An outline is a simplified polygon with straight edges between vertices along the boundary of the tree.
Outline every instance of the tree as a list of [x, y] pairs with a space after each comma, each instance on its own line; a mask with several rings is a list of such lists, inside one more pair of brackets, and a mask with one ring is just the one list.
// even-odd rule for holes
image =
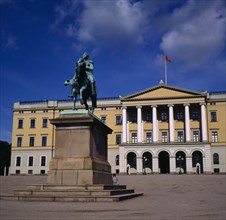
[[9, 170], [11, 157], [11, 144], [7, 143], [9, 142], [4, 141], [0, 141], [0, 175], [4, 175], [5, 169], [6, 171], [6, 175], [8, 175], [9, 174]]

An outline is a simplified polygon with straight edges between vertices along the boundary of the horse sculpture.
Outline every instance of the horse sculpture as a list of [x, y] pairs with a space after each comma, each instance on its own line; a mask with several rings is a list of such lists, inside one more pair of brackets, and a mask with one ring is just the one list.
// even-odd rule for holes
[[87, 103], [87, 101], [90, 97], [92, 103], [91, 112], [93, 113], [97, 105], [96, 103], [96, 89], [92, 90], [96, 87], [95, 86], [94, 84], [93, 86], [87, 76], [87, 67], [86, 69], [87, 62], [84, 62], [84, 56], [82, 60], [81, 58], [76, 64], [76, 75], [70, 80], [66, 80], [64, 83], [65, 86], [70, 85], [71, 87], [71, 95], [69, 95], [73, 100], [74, 104], [73, 106], [73, 110], [75, 110], [77, 95], [80, 95], [80, 101], [81, 105], [85, 105], [85, 109], [89, 111], [89, 107]]

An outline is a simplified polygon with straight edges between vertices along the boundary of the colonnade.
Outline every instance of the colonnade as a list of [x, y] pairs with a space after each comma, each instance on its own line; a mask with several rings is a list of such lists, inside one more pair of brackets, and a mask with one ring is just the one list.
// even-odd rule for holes
[[[200, 103], [201, 109], [201, 126], [202, 136], [201, 140], [204, 142], [208, 141], [207, 140], [207, 133], [206, 104], [204, 103]], [[128, 125], [128, 121], [127, 117], [128, 115], [126, 106], [122, 107], [122, 143], [128, 143], [128, 134], [129, 128], [127, 127]], [[150, 107], [152, 110], [152, 119], [153, 131], [152, 129], [153, 142], [157, 143], [158, 141], [158, 123], [157, 114], [158, 106], [156, 105], [151, 105]], [[190, 103], [185, 103], [187, 104], [183, 104], [184, 108], [185, 116], [185, 139], [186, 143], [191, 141], [190, 132]], [[169, 111], [169, 140], [170, 142], [174, 142], [175, 133], [174, 122], [174, 106], [173, 104], [169, 104], [168, 106], [167, 104]], [[138, 105], [137, 107], [136, 105], [137, 111], [137, 140], [138, 144], [143, 142], [142, 121], [142, 106]]]

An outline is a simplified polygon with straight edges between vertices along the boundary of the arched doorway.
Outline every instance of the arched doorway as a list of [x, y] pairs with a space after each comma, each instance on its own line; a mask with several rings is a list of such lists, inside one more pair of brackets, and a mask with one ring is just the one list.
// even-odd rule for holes
[[159, 161], [159, 165], [160, 173], [163, 174], [170, 173], [169, 158], [169, 153], [165, 151], [161, 151], [163, 152], [160, 152], [158, 157]]
[[179, 174], [186, 173], [186, 156], [184, 152], [182, 151], [180, 151], [176, 153], [176, 159], [175, 157], [176, 161], [176, 168], [178, 168], [178, 170]]
[[149, 152], [145, 152], [142, 157], [143, 165], [143, 169], [142, 169], [144, 174], [152, 173], [152, 154]]
[[136, 159], [136, 154], [133, 152], [131, 152], [127, 154], [127, 174], [136, 173], [137, 166]]
[[193, 168], [197, 169], [196, 170], [196, 173], [201, 174], [199, 173], [203, 173], [203, 156], [201, 152], [199, 151], [194, 151], [192, 155], [192, 164]]

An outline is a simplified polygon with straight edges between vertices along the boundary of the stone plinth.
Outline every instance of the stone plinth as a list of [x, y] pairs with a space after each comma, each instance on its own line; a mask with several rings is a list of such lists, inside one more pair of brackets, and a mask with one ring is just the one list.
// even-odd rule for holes
[[56, 128], [55, 151], [55, 155], [50, 164], [50, 169], [48, 175], [48, 184], [63, 185], [76, 185], [111, 184], [112, 180], [111, 173], [111, 167], [107, 160], [107, 135], [113, 132], [112, 130], [104, 124], [101, 121], [88, 111], [64, 111], [58, 118], [49, 120]]

